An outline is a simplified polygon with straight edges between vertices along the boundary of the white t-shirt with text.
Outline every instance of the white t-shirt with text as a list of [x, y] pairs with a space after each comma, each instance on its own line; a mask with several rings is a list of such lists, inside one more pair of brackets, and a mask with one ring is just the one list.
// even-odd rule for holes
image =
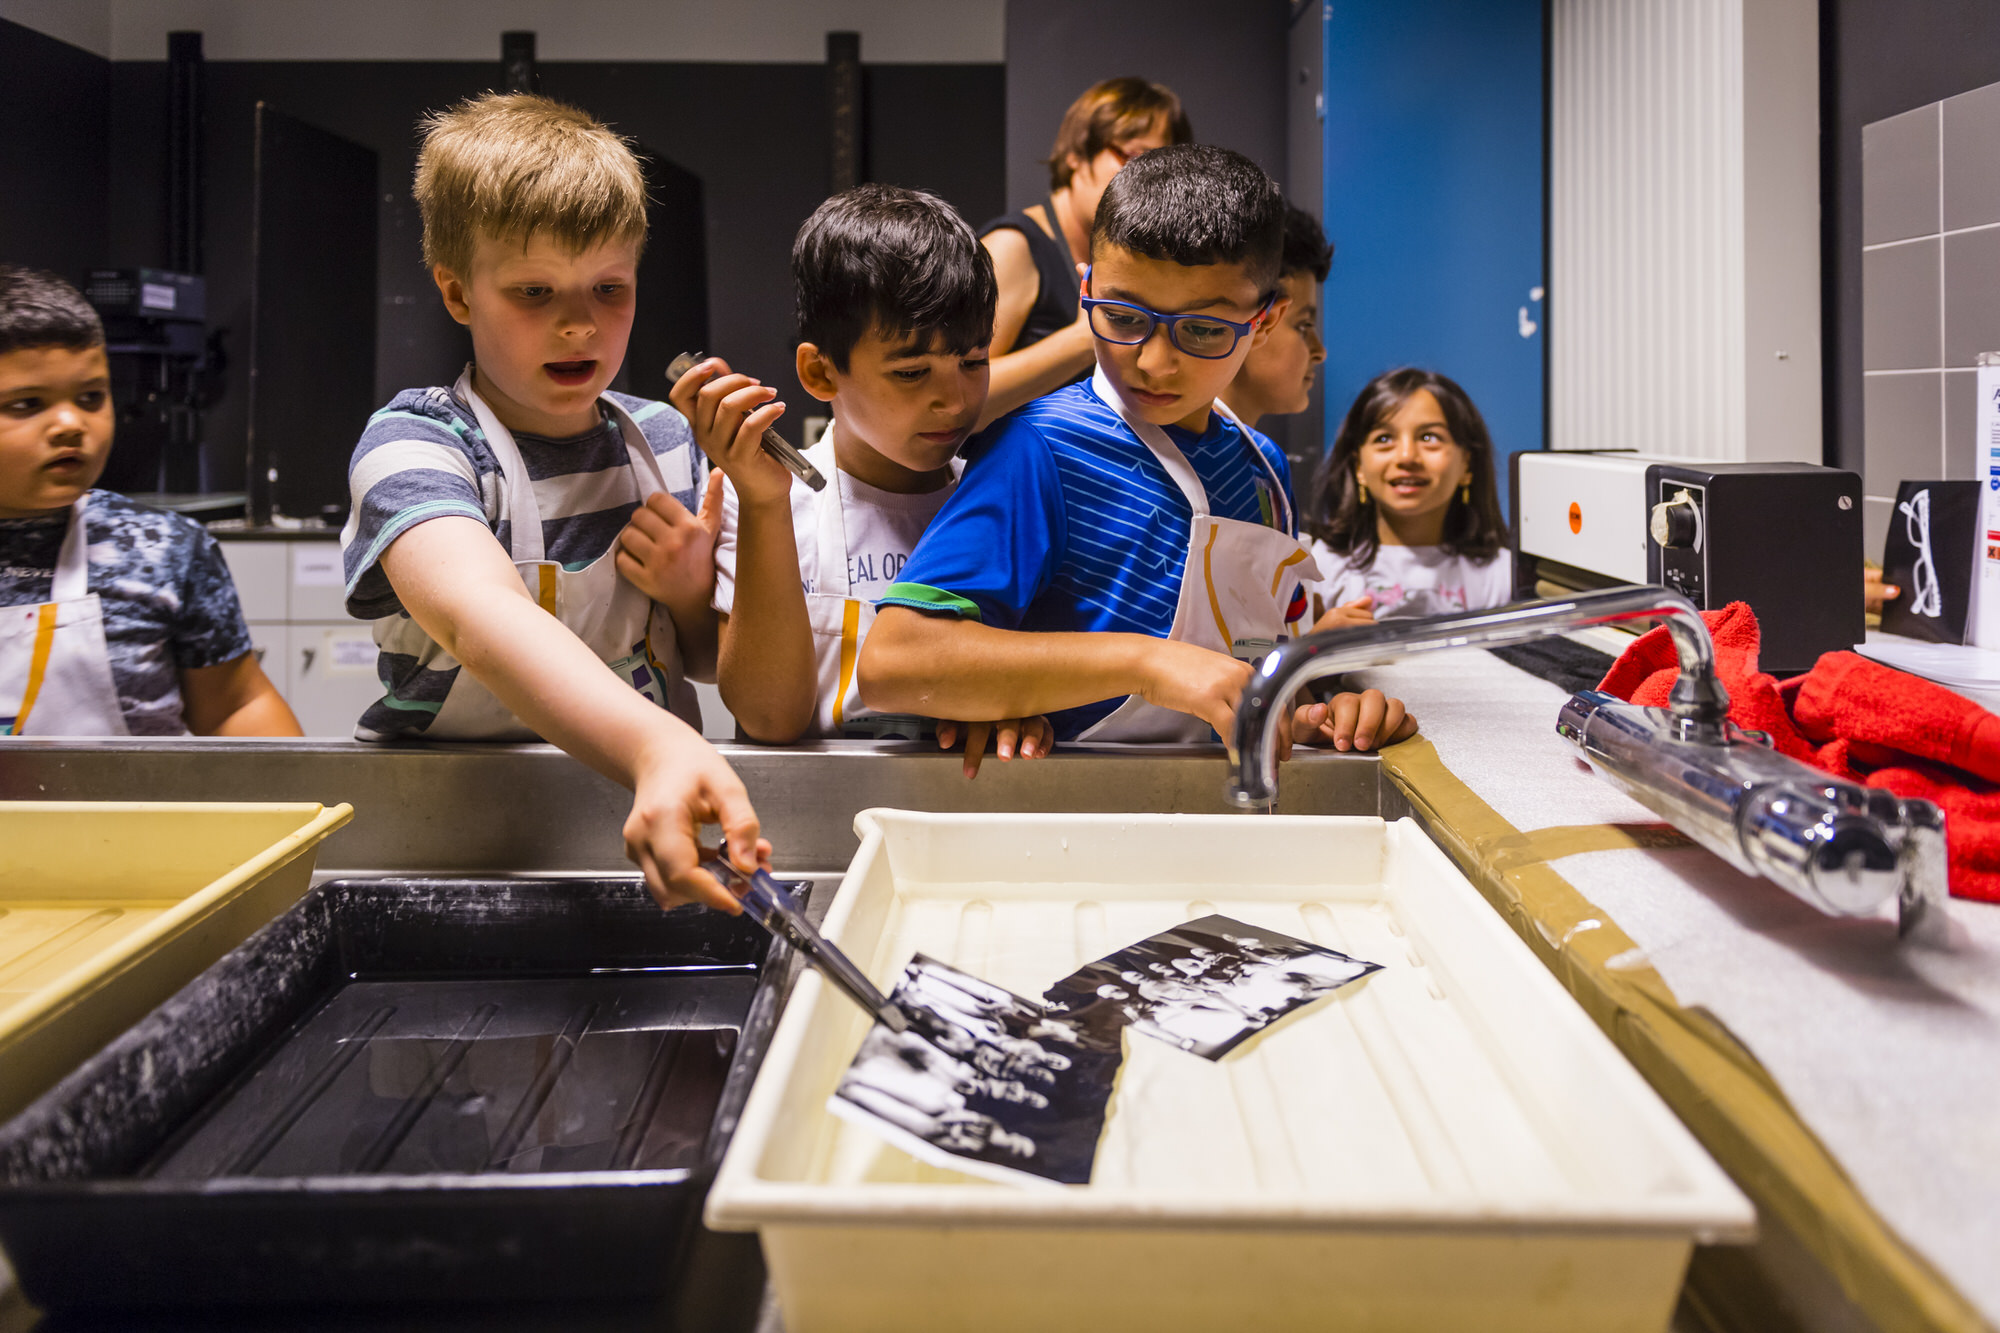
[[[955, 488], [956, 480], [937, 490], [918, 495], [883, 491], [837, 471], [830, 434], [805, 454], [829, 481], [826, 489], [817, 492], [795, 479], [789, 498], [804, 592], [825, 592], [820, 545], [821, 505], [843, 503], [849, 597], [873, 604], [895, 580], [927, 526]], [[732, 483], [724, 481], [722, 523], [715, 550], [716, 578], [713, 606], [724, 615], [733, 611], [741, 507]]]

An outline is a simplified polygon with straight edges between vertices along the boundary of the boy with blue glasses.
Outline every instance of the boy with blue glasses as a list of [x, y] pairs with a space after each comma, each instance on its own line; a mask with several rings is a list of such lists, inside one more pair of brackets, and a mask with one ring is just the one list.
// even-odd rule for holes
[[[1095, 339], [1098, 373], [1005, 417], [973, 444], [964, 477], [887, 593], [859, 661], [860, 695], [871, 708], [946, 717], [1050, 716], [1060, 740], [1197, 741], [1232, 732], [1234, 710], [1253, 663], [1296, 620], [1298, 586], [1317, 573], [1297, 531], [1285, 457], [1269, 440], [1236, 422], [1216, 400], [1287, 307], [1278, 287], [1285, 204], [1273, 181], [1242, 155], [1204, 145], [1161, 148], [1132, 161], [1107, 187], [1096, 214], [1082, 300]], [[1400, 703], [1369, 690], [1298, 710], [1291, 739], [1365, 749], [1415, 731]]]

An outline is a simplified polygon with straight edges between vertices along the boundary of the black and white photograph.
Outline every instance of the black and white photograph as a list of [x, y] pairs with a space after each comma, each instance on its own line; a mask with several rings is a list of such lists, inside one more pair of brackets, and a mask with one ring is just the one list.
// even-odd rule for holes
[[1126, 1026], [1208, 1059], [1217, 1059], [1291, 1012], [1379, 969], [1379, 965], [1221, 915], [1211, 915], [1156, 934], [1089, 964], [1050, 988], [1043, 997], [1053, 1011], [1068, 1016], [1083, 1030], [1099, 1035]]
[[899, 1034], [879, 1022], [871, 1028], [831, 1101], [835, 1113], [870, 1125], [923, 1160], [1009, 1183], [1088, 1184], [1123, 1051], [1118, 1030], [1092, 1031], [1049, 1013], [1040, 1005], [918, 953], [890, 997], [912, 1022]]

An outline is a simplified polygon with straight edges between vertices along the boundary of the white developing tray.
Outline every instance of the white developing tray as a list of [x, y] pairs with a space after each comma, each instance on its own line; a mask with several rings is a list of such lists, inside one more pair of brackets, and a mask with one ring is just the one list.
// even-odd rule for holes
[[1021, 1190], [924, 1164], [825, 1107], [864, 1034], [865, 1015], [813, 973], [803, 977], [780, 1023], [706, 1207], [711, 1227], [758, 1230], [789, 1333], [835, 1330], [1138, 1329], [1665, 1330], [1693, 1242], [1749, 1240], [1753, 1208], [1528, 949], [1412, 822], [1359, 817], [933, 814], [870, 809], [855, 820], [862, 843], [826, 919], [826, 930], [886, 992], [918, 950], [1032, 999], [1085, 962], [1189, 919], [1216, 911], [1384, 965], [1212, 1063], [1128, 1031], [1126, 1056], [1090, 1185]]

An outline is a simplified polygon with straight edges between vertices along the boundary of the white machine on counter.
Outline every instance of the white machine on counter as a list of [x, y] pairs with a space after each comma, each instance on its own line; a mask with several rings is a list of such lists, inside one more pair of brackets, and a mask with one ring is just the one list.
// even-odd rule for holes
[[1527, 596], [1628, 584], [1660, 584], [1682, 593], [1705, 611], [1745, 600], [1759, 618], [1762, 669], [1779, 675], [1807, 671], [1822, 653], [1850, 648], [1864, 638], [1861, 481], [1853, 472], [1796, 463], [1739, 463], [1618, 451], [1592, 452], [1520, 452], [1511, 457], [1517, 587]]

